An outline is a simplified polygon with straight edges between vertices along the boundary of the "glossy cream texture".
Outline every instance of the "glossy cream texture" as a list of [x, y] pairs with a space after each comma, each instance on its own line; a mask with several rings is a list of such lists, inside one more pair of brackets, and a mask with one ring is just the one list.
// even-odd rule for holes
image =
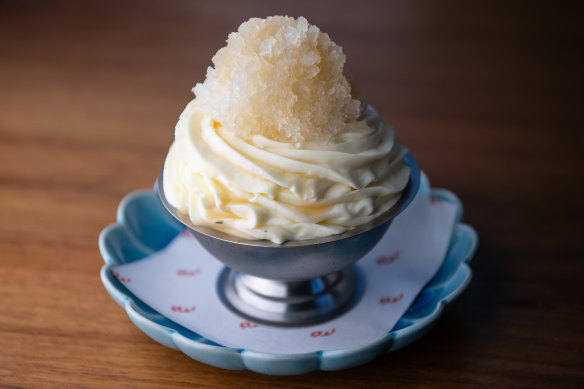
[[340, 233], [369, 222], [393, 206], [408, 183], [410, 170], [403, 160], [407, 151], [397, 140], [393, 129], [382, 120], [372, 107], [367, 107], [361, 120], [348, 124], [348, 129], [327, 143], [309, 142], [279, 142], [257, 135], [247, 140], [228, 130], [197, 107], [195, 99], [182, 112], [175, 131], [175, 140], [169, 151], [164, 168], [164, 191], [168, 201], [182, 213], [188, 215], [194, 225], [206, 225], [246, 239], [266, 239], [276, 243], [322, 237]]

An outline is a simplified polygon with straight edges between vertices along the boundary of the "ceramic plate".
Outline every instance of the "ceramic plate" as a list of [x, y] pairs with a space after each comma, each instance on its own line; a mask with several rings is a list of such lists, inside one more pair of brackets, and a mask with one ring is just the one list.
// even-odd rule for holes
[[104, 228], [99, 238], [99, 249], [106, 263], [101, 270], [101, 278], [105, 287], [114, 300], [125, 309], [132, 322], [147, 335], [165, 346], [179, 350], [195, 360], [221, 368], [238, 370], [247, 369], [263, 374], [280, 375], [301, 374], [316, 370], [340, 370], [363, 364], [388, 351], [394, 351], [406, 346], [427, 333], [442, 313], [445, 306], [459, 296], [471, 280], [471, 271], [468, 265], [477, 247], [478, 237], [473, 228], [462, 223], [462, 204], [452, 192], [442, 189], [431, 189], [427, 177], [423, 174], [419, 193], [429, 194], [434, 198], [458, 205], [457, 221], [446, 257], [441, 267], [431, 281], [425, 286], [409, 309], [392, 330], [374, 342], [362, 345], [357, 348], [301, 354], [270, 354], [221, 346], [175, 323], [152, 309], [134, 295], [113, 276], [110, 268], [115, 265], [137, 261], [164, 248], [184, 228], [164, 211], [154, 191], [136, 191], [125, 197], [118, 208], [117, 223]]

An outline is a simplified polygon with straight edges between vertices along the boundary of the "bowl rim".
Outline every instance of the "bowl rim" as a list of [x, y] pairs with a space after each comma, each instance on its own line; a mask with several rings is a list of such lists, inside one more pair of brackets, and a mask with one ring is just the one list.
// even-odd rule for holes
[[164, 166], [161, 171], [154, 187], [158, 195], [157, 197], [167, 212], [178, 221], [194, 233], [203, 235], [210, 238], [219, 240], [226, 243], [257, 248], [287, 248], [317, 245], [335, 242], [353, 237], [366, 232], [383, 225], [394, 218], [404, 210], [414, 199], [419, 189], [421, 174], [419, 166], [413, 154], [408, 149], [404, 161], [410, 168], [410, 177], [405, 189], [403, 190], [397, 203], [388, 210], [373, 220], [369, 222], [346, 231], [345, 232], [324, 237], [302, 240], [289, 240], [279, 244], [266, 239], [256, 240], [241, 238], [225, 232], [217, 230], [209, 226], [193, 224], [187, 214], [179, 212], [177, 208], [170, 204], [165, 195], [163, 187], [164, 179]]

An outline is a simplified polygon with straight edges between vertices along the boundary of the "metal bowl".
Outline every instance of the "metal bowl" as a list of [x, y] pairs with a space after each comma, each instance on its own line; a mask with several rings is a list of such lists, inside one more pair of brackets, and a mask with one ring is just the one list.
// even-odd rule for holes
[[219, 279], [218, 290], [224, 302], [238, 313], [254, 321], [277, 325], [304, 325], [326, 320], [341, 313], [353, 304], [364, 284], [352, 265], [370, 251], [378, 242], [387, 230], [393, 219], [409, 205], [417, 193], [420, 181], [420, 171], [414, 156], [409, 151], [404, 161], [410, 166], [410, 179], [399, 200], [391, 209], [370, 222], [340, 234], [314, 239], [288, 241], [280, 245], [266, 240], [247, 240], [204, 226], [195, 226], [186, 214], [179, 213], [167, 200], [163, 188], [163, 171], [159, 176], [157, 186], [160, 200], [169, 213], [190, 229], [204, 248], [228, 267]]

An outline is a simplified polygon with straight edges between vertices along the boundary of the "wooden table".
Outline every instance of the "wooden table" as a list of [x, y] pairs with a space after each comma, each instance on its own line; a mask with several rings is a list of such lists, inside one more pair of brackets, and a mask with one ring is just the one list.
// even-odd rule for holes
[[[302, 387], [574, 387], [584, 385], [584, 331], [582, 221], [584, 63], [582, 55], [584, 15], [582, 3], [503, 2], [499, 4], [459, 2], [316, 1], [312, 2], [202, 2], [188, 1], [88, 2], [1, 1], [0, 6], [0, 388], [54, 387]], [[473, 263], [474, 279], [462, 297], [426, 337], [403, 350], [383, 356], [364, 366], [338, 372], [321, 372], [287, 378], [265, 376], [246, 371], [225, 371], [199, 363], [177, 351], [160, 346], [137, 329], [104, 290], [98, 275], [102, 262], [96, 243], [101, 228], [114, 221], [117, 204], [131, 190], [150, 187], [162, 166], [179, 113], [192, 97], [190, 88], [203, 79], [213, 53], [223, 45], [227, 34], [247, 18], [274, 14], [304, 15], [345, 48], [349, 68], [367, 98], [397, 130], [402, 140], [412, 149], [435, 186], [450, 188], [463, 199], [466, 221], [475, 227], [482, 240]]]

